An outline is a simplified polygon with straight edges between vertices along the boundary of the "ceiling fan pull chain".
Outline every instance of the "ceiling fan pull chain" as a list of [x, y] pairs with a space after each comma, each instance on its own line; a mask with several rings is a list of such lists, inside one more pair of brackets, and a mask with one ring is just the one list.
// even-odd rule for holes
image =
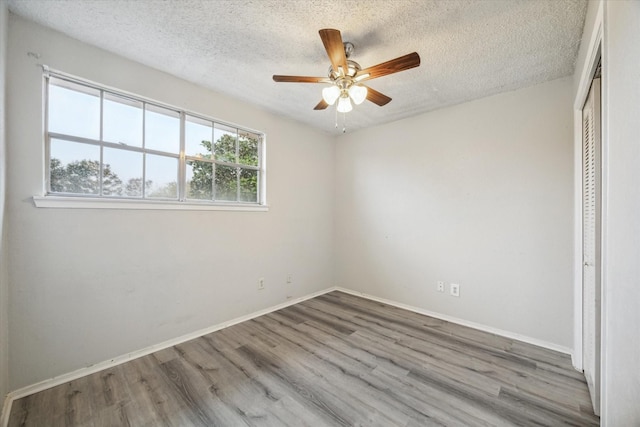
[[338, 113], [337, 108], [336, 106], [335, 113], [335, 127], [337, 130], [338, 126]]
[[346, 133], [346, 113], [343, 113], [343, 126], [342, 133]]

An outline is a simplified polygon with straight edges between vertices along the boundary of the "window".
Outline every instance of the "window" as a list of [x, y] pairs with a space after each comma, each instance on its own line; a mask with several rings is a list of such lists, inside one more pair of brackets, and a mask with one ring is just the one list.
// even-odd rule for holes
[[187, 204], [264, 205], [263, 182], [264, 176], [263, 151], [264, 135], [132, 95], [122, 93], [58, 73], [47, 72], [46, 77], [46, 154], [47, 176], [46, 191], [48, 196], [81, 196], [95, 198], [126, 200], [181, 202]]

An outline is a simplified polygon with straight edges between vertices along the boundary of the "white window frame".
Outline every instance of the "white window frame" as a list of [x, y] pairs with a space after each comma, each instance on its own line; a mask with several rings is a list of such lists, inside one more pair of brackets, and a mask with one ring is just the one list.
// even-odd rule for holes
[[[214, 210], [267, 211], [266, 196], [266, 169], [265, 165], [266, 139], [265, 133], [193, 112], [121, 90], [103, 85], [59, 71], [55, 71], [43, 66], [43, 77], [44, 146], [45, 154], [43, 195], [33, 197], [35, 206], [49, 208], [87, 208], [177, 210]], [[50, 192], [50, 148], [52, 139], [56, 139], [87, 144], [101, 147], [100, 154], [101, 166], [103, 148], [108, 148], [178, 158], [178, 173], [177, 180], [178, 194], [176, 199], [144, 198], [144, 190], [141, 198], [102, 195]], [[214, 165], [232, 166], [256, 171], [258, 176], [257, 191], [257, 201], [253, 202], [187, 199], [186, 194], [186, 169], [187, 161], [196, 159], [185, 155], [185, 122], [187, 116], [211, 122], [211, 126], [220, 125], [235, 129], [238, 133], [245, 132], [258, 136], [258, 166], [225, 162], [214, 159], [210, 161]], [[142, 103], [143, 112], [148, 104], [178, 113], [180, 126], [180, 147], [178, 153], [165, 152], [146, 148], [111, 143], [103, 140], [103, 100], [106, 93], [111, 94]], [[48, 130], [49, 80], [52, 77], [100, 91], [100, 140], [96, 140], [52, 132]], [[144, 172], [145, 168], [143, 161], [143, 184], [145, 177]], [[239, 195], [240, 189], [238, 181], [237, 191]]]

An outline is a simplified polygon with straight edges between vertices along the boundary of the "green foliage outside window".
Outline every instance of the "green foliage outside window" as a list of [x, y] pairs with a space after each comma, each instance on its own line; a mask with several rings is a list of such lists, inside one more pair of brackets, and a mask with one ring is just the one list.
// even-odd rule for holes
[[[213, 148], [211, 141], [202, 140], [201, 144], [205, 153], [200, 153], [199, 160], [188, 160], [187, 163], [192, 166], [193, 176], [187, 188], [187, 194], [189, 198], [198, 199], [210, 199], [215, 183], [215, 199], [225, 201], [237, 201], [238, 196], [238, 182], [240, 185], [240, 201], [255, 202], [258, 193], [257, 182], [258, 175], [256, 171], [240, 167], [215, 164], [215, 178], [214, 174], [214, 164], [204, 160], [212, 160], [212, 155], [222, 155], [226, 159], [230, 158], [230, 153], [236, 152], [236, 138], [228, 133], [218, 139]], [[254, 166], [258, 166], [258, 139], [241, 136], [238, 140], [238, 153], [237, 164]]]
[[[215, 182], [215, 200], [228, 201], [238, 201], [238, 183], [240, 187], [239, 201], [248, 202], [257, 202], [258, 186], [258, 174], [256, 170], [241, 167], [215, 164], [211, 162], [213, 153], [225, 153], [226, 157], [231, 153], [236, 152], [236, 137], [226, 134], [217, 140], [212, 150], [211, 141], [201, 141], [205, 153], [198, 156], [202, 161], [188, 160], [187, 163], [192, 167], [193, 177], [187, 185], [187, 198], [212, 200]], [[51, 191], [59, 193], [89, 194], [100, 195], [100, 162], [95, 160], [79, 160], [63, 165], [59, 159], [52, 158], [50, 162], [50, 171]], [[102, 195], [109, 196], [142, 197], [142, 178], [133, 178], [124, 183], [111, 169], [110, 164], [105, 164], [102, 171]], [[238, 140], [238, 156], [236, 164], [254, 166], [258, 166], [258, 139], [241, 136]], [[170, 182], [161, 188], [155, 189], [145, 196], [152, 198], [175, 198], [177, 194], [177, 182]], [[148, 192], [152, 187], [153, 181], [147, 180], [144, 185]]]

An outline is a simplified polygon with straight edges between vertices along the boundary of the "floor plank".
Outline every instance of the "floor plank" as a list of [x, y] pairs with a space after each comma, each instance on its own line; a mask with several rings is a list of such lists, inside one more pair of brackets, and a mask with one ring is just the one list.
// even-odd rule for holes
[[502, 426], [555, 425], [598, 426], [600, 421], [593, 413], [584, 377], [573, 369], [567, 355], [340, 292], [332, 292], [295, 305], [15, 401], [10, 415], [9, 426], [314, 426]]

